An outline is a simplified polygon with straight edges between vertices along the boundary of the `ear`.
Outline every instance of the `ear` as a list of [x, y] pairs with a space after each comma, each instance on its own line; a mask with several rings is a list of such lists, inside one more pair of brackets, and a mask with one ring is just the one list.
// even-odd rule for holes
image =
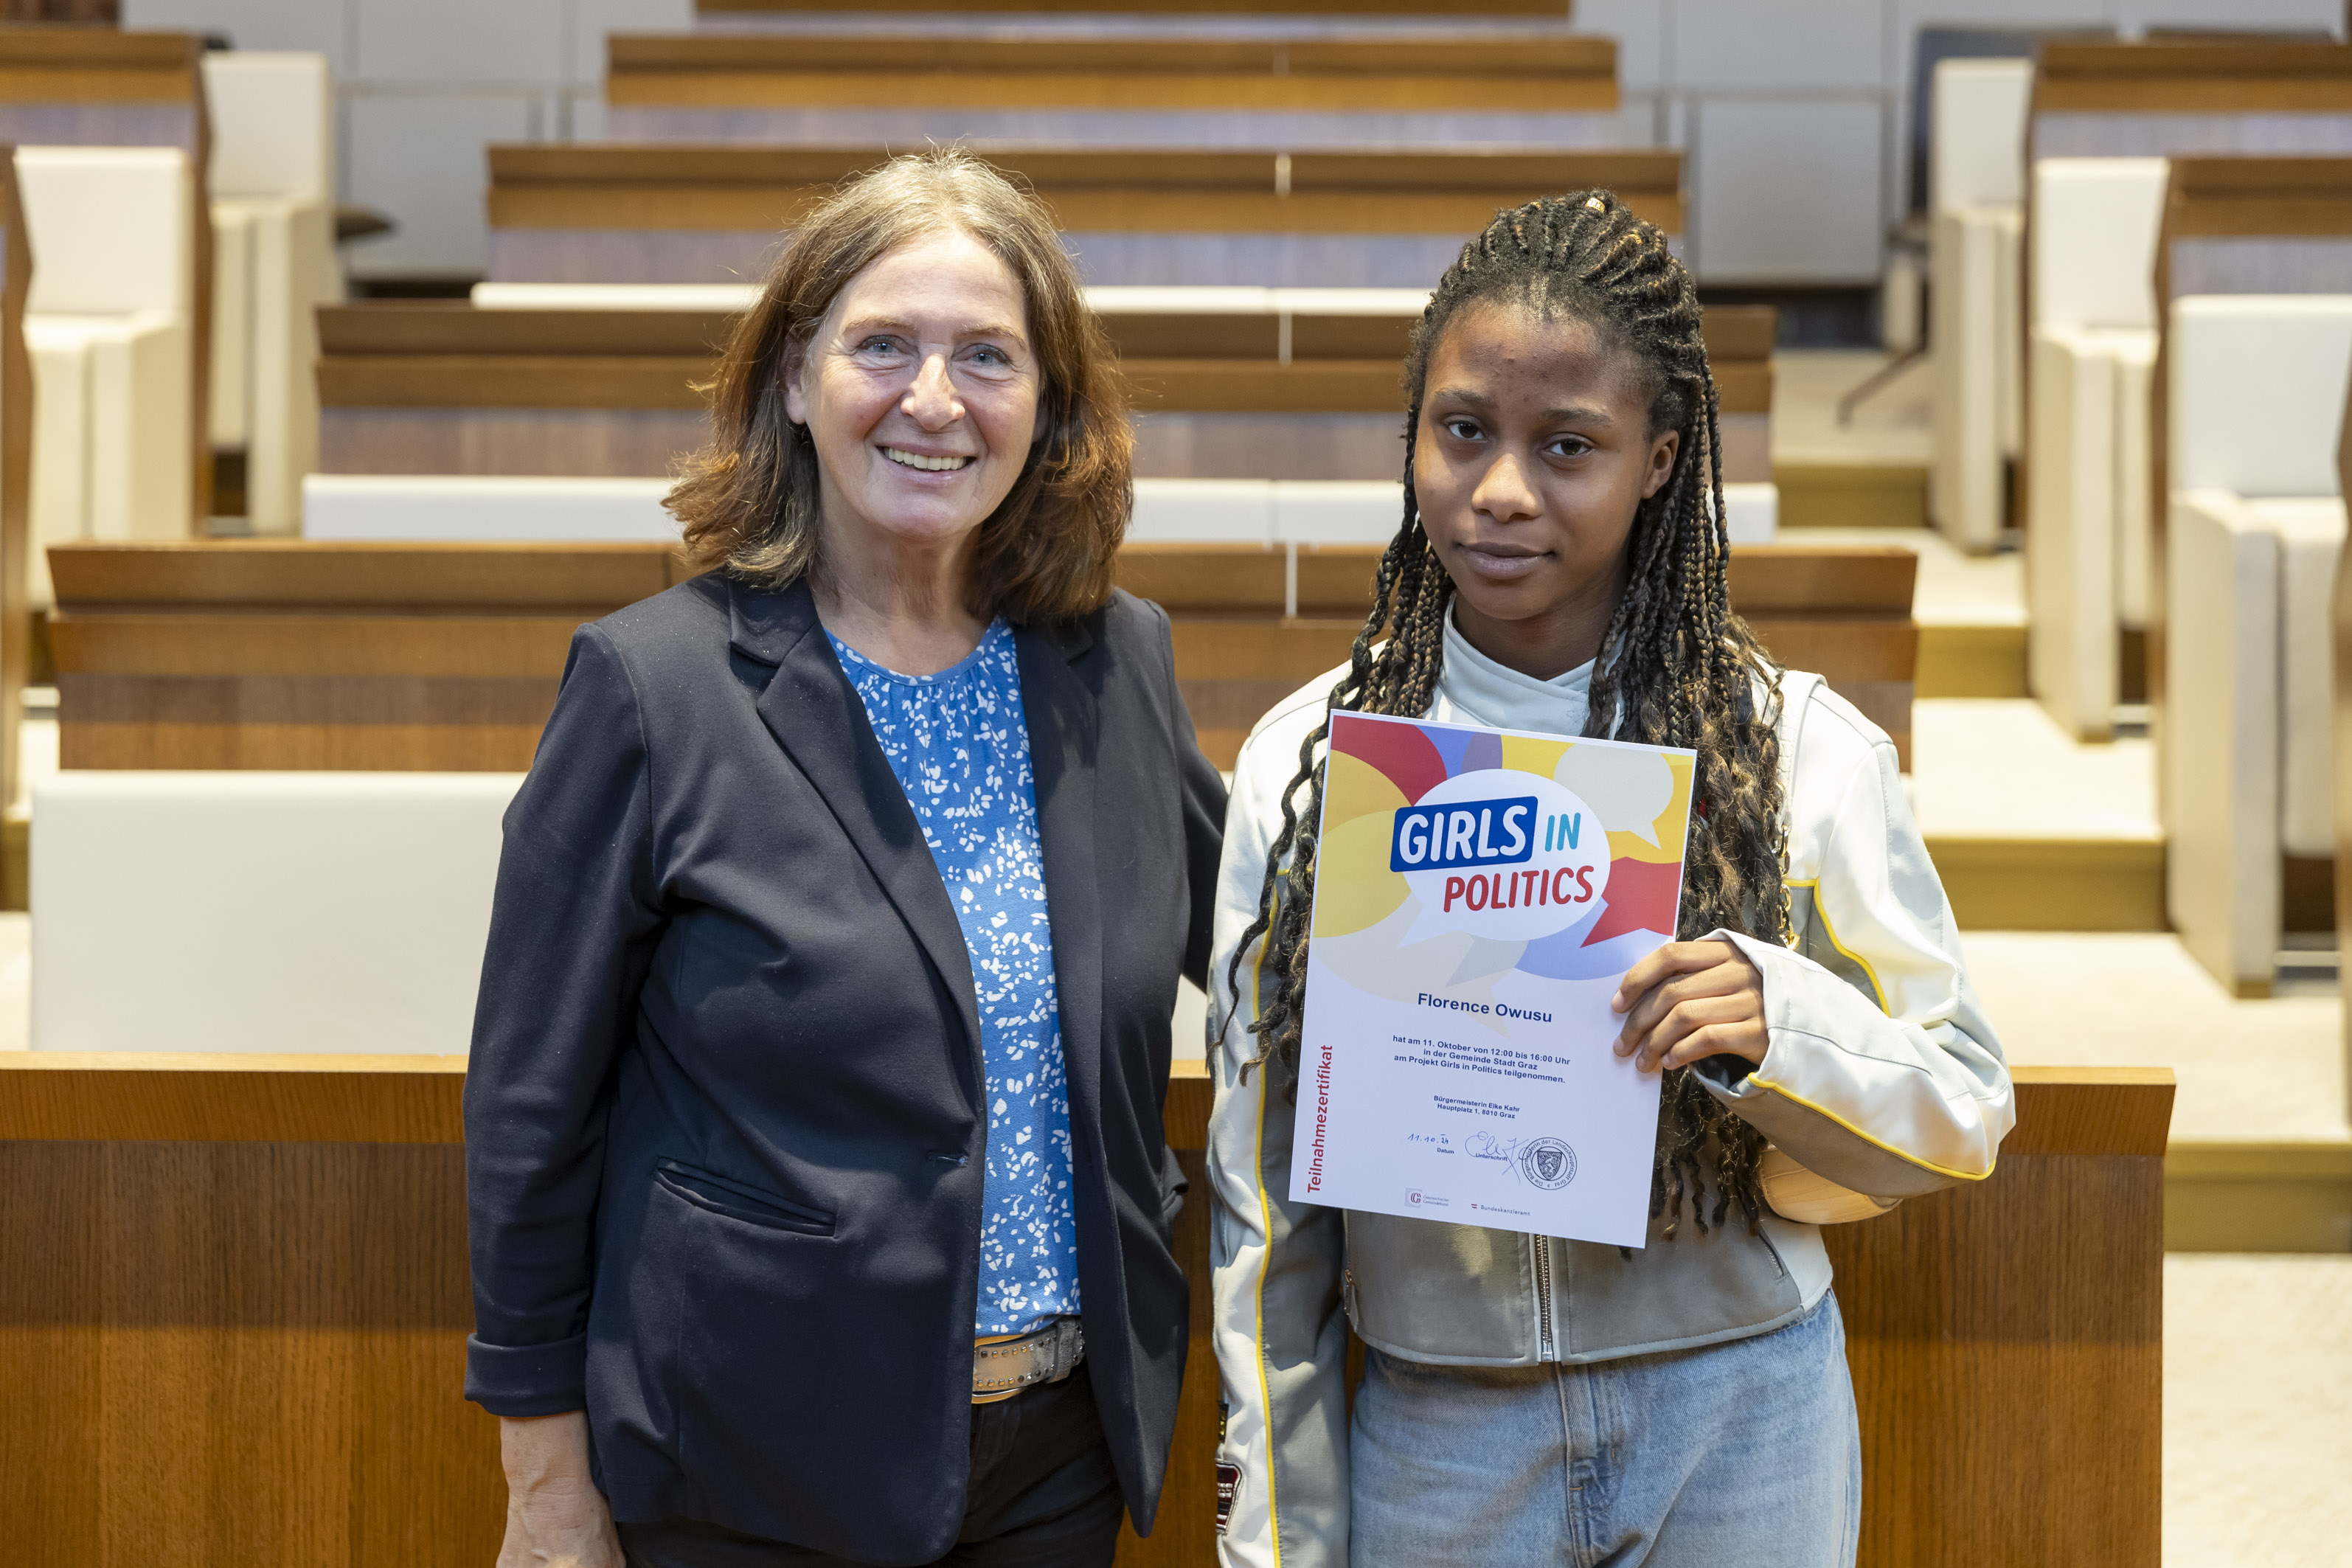
[[1657, 437], [1652, 447], [1642, 494], [1643, 500], [1654, 497], [1670, 478], [1679, 448], [1680, 432], [1669, 431]]
[[803, 345], [788, 343], [784, 351], [783, 381], [785, 395], [785, 406], [788, 418], [793, 425], [805, 426], [808, 422], [809, 409], [804, 379], [806, 351]]

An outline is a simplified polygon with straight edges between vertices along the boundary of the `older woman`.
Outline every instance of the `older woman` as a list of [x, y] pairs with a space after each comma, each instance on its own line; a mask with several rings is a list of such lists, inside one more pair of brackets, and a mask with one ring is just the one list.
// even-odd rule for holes
[[1188, 1295], [1169, 1245], [1174, 1183], [1160, 1121], [1178, 974], [1203, 975], [1224, 796], [1178, 696], [1165, 618], [1108, 585], [1129, 503], [1129, 437], [1108, 349], [1045, 213], [982, 164], [941, 152], [890, 162], [807, 217], [735, 335], [715, 390], [715, 440], [670, 498], [708, 574], [581, 630], [535, 763], [509, 816], [466, 1100], [477, 1321], [467, 1392], [500, 1418], [510, 1500], [502, 1564], [1109, 1563], [1122, 1510], [1146, 1530], [1157, 1506], [1184, 1354]]

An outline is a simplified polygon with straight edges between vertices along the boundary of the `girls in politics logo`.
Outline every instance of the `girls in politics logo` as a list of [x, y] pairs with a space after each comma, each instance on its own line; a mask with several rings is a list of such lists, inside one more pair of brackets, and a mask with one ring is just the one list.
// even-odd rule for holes
[[1554, 980], [1612, 979], [1675, 931], [1693, 763], [1691, 753], [1596, 740], [1538, 736], [1341, 712], [1332, 716], [1311, 954], [1350, 984], [1405, 1000], [1434, 980], [1459, 996], [1465, 981], [1499, 983], [1511, 972]]

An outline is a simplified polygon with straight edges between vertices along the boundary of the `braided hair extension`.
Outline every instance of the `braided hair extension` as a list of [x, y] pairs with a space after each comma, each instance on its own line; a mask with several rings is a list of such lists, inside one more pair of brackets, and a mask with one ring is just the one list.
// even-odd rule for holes
[[[1373, 602], [1319, 726], [1303, 742], [1267, 860], [1258, 912], [1237, 945], [1225, 979], [1238, 1008], [1242, 954], [1263, 935], [1262, 971], [1275, 982], [1250, 1029], [1259, 1039], [1243, 1077], [1275, 1056], [1297, 1072], [1325, 772], [1316, 760], [1334, 710], [1421, 716], [1430, 709], [1443, 666], [1444, 621], [1454, 591], [1420, 518], [1413, 486], [1415, 443], [1431, 354], [1452, 321], [1470, 306], [1499, 305], [1586, 322], [1633, 359], [1648, 384], [1651, 435], [1675, 429], [1682, 437], [1668, 482], [1641, 505], [1628, 539], [1628, 582], [1600, 645], [1584, 734], [1696, 749], [1698, 764], [1677, 934], [1687, 940], [1720, 927], [1781, 943], [1790, 940], [1779, 756], [1780, 670], [1728, 605], [1717, 395], [1706, 354], [1694, 282], [1660, 232], [1603, 190], [1547, 198], [1500, 213], [1448, 268], [1413, 331], [1403, 374], [1407, 397], [1402, 522], [1377, 566]], [[1686, 1198], [1702, 1233], [1738, 1203], [1753, 1229], [1763, 1209], [1757, 1173], [1763, 1136], [1712, 1098], [1686, 1068], [1673, 1069], [1664, 1082], [1651, 1212], [1675, 1235]], [[1709, 1215], [1703, 1188], [1710, 1173], [1717, 1194]]]

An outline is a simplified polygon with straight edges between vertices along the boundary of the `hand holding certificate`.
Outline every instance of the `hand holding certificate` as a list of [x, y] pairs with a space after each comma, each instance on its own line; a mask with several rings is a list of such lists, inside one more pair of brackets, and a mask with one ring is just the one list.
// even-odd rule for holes
[[1292, 1197], [1310, 1203], [1638, 1247], [1645, 1240], [1660, 1080], [1612, 1048], [1624, 1021], [1610, 1006], [1627, 971], [1674, 936], [1696, 757], [1693, 752], [1340, 712], [1332, 716], [1309, 952]]

